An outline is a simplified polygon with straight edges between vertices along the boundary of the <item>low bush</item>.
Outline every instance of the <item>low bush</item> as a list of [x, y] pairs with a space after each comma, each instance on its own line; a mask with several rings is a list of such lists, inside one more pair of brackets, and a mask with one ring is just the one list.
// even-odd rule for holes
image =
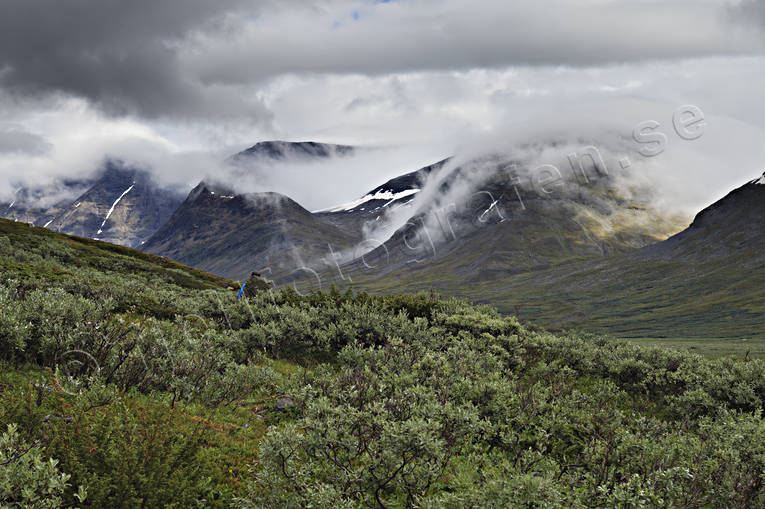
[[333, 290], [305, 295], [265, 288], [238, 301], [228, 282], [147, 255], [43, 232], [34, 235], [0, 220], [0, 344], [0, 426], [6, 431], [0, 443], [0, 489], [6, 506], [69, 507], [84, 503], [97, 507], [635, 507], [765, 507], [765, 422], [762, 414], [765, 395], [765, 362], [710, 360], [688, 353], [639, 346], [585, 334], [552, 335], [487, 308], [430, 294], [378, 296]]

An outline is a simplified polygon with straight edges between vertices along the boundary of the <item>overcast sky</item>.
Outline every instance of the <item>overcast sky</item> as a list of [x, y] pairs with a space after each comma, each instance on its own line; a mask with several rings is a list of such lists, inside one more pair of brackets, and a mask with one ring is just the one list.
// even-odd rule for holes
[[694, 104], [703, 110], [708, 124], [704, 138], [691, 142], [672, 137], [657, 174], [661, 185], [690, 207], [705, 204], [765, 169], [765, 1], [707, 0], [3, 0], [0, 4], [0, 194], [20, 183], [93, 172], [105, 156], [122, 157], [152, 167], [163, 181], [185, 185], [213, 170], [229, 154], [266, 139], [309, 140], [387, 147], [375, 161], [360, 160], [357, 168], [324, 169], [330, 180], [355, 175], [350, 186], [325, 185], [318, 194], [315, 180], [290, 177], [273, 185], [314, 209], [346, 201], [388, 178], [489, 140], [506, 148], [529, 136], [578, 136], [605, 128], [629, 134], [636, 121], [655, 119], [670, 133], [673, 112], [681, 105]]

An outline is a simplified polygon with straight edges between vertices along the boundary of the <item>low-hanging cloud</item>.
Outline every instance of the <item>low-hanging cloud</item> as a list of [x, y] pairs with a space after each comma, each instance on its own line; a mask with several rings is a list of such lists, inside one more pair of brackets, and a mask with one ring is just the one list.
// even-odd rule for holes
[[390, 146], [386, 147], [357, 147], [349, 154], [338, 154], [325, 158], [289, 158], [285, 160], [271, 160], [263, 158], [215, 167], [217, 172], [208, 176], [217, 183], [224, 184], [237, 193], [251, 193], [274, 192], [290, 197], [308, 210], [315, 211], [329, 208], [355, 199], [388, 180], [430, 164], [444, 155], [437, 150], [426, 146]]
[[[58, 101], [53, 110], [47, 105], [37, 110], [29, 104], [21, 104], [16, 112], [7, 108], [6, 113], [17, 117], [31, 130], [23, 130], [19, 124], [0, 125], [0, 201], [11, 200], [15, 192], [22, 188], [39, 189], [52, 189], [64, 179], [90, 179], [102, 171], [107, 160], [118, 160], [128, 166], [148, 171], [157, 185], [183, 194], [188, 192], [202, 180], [209, 180], [222, 184], [240, 194], [249, 193], [276, 192], [289, 197], [310, 210], [325, 208], [353, 199], [386, 180], [423, 166], [442, 156], [442, 149], [425, 146], [404, 145], [357, 147], [351, 154], [322, 158], [288, 158], [284, 160], [261, 158], [237, 165], [231, 164], [230, 157], [250, 145], [228, 144], [215, 148], [197, 149], [177, 145], [157, 130], [135, 119], [127, 118], [114, 118], [88, 106], [84, 101], [70, 98]], [[34, 134], [36, 130], [45, 131], [46, 137]]]
[[[517, 201], [539, 193], [533, 184], [536, 172], [545, 167], [555, 167], [563, 178], [562, 186], [557, 192], [574, 195], [587, 189], [579, 183], [578, 168], [573, 167], [569, 155], [592, 151], [601, 155], [609, 186], [621, 198], [639, 203], [681, 226], [688, 223], [695, 213], [728, 193], [734, 185], [742, 185], [760, 174], [765, 160], [765, 150], [757, 140], [765, 136], [765, 131], [733, 119], [705, 114], [704, 134], [695, 140], [684, 139], [675, 132], [673, 117], [682, 106], [639, 99], [618, 99], [570, 105], [547, 114], [504, 125], [465, 145], [442, 170], [432, 175], [409, 205], [388, 208], [380, 220], [367, 223], [364, 242], [345, 253], [346, 261], [379, 246], [407, 225], [428, 229], [428, 239], [444, 238], [444, 211], [465, 207], [489, 181], [497, 182], [500, 167], [512, 162], [520, 196], [495, 196], [500, 209], [517, 205]], [[635, 127], [646, 120], [660, 124], [657, 130], [667, 137], [665, 149], [651, 158], [641, 154], [642, 145], [633, 137]], [[625, 159], [630, 163], [621, 167]]]
[[0, 124], [0, 154], [22, 154], [41, 155], [47, 153], [52, 149], [52, 145], [42, 136], [28, 131], [21, 126], [12, 124], [6, 125]]
[[738, 21], [752, 25], [760, 28], [765, 27], [765, 3], [761, 0], [744, 0], [732, 6], [730, 12]]
[[[735, 55], [762, 55], [763, 1], [534, 0], [529, 2], [438, 0], [405, 0], [387, 3], [356, 0], [134, 0], [8, 0], [0, 3], [0, 114], [5, 127], [0, 127], [0, 191], [95, 173], [108, 156], [151, 170], [160, 185], [186, 189], [210, 175], [220, 175], [243, 192], [277, 191], [314, 210], [354, 200], [389, 178], [474, 147], [513, 149], [525, 140], [574, 139], [585, 130], [581, 120], [594, 124], [628, 116], [628, 123], [660, 115], [665, 128], [675, 106], [693, 101], [717, 119], [701, 145], [686, 145], [687, 151], [672, 151], [645, 165], [652, 182], [666, 194], [664, 201], [692, 209], [708, 204], [731, 186], [762, 169], [761, 129], [765, 127], [765, 103], [760, 99], [764, 57]], [[362, 152], [355, 157], [308, 163], [267, 164], [246, 178], [235, 176], [221, 161], [260, 140], [273, 138], [396, 147]], [[570, 106], [609, 98], [593, 111]], [[647, 97], [660, 108], [645, 107]], [[589, 139], [605, 139], [596, 132]]]
[[[20, 122], [0, 126], [0, 201], [10, 198], [20, 189], [40, 190], [44, 189], [53, 190], [64, 181], [91, 179], [103, 169], [107, 159], [121, 160], [132, 166], [150, 169], [158, 182], [167, 187], [181, 188], [186, 185], [186, 181], [209, 170], [204, 162], [213, 158], [212, 154], [192, 154], [183, 150], [145, 124], [129, 118], [113, 118], [91, 107], [83, 99], [59, 99], [54, 105], [46, 103], [35, 106], [28, 102], [5, 108], [3, 113], [16, 118]], [[9, 146], [3, 147], [5, 141]]]

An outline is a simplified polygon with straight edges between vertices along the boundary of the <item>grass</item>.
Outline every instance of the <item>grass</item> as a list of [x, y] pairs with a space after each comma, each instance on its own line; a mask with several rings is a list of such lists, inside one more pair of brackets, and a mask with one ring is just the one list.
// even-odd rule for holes
[[755, 338], [751, 339], [745, 338], [738, 339], [722, 338], [681, 338], [623, 338], [628, 341], [643, 346], [653, 346], [685, 350], [700, 354], [710, 358], [730, 357], [741, 360], [748, 359], [765, 359], [765, 338]]
[[[217, 495], [227, 499], [236, 494], [242, 494], [247, 480], [250, 475], [250, 465], [257, 457], [259, 445], [270, 426], [275, 425], [286, 418], [272, 408], [279, 394], [263, 392], [254, 387], [249, 397], [234, 404], [211, 407], [200, 403], [180, 401], [175, 405], [170, 415], [176, 415], [177, 419], [170, 419], [167, 424], [175, 433], [192, 435], [195, 430], [205, 432], [205, 445], [201, 453], [211, 467], [208, 471], [213, 482], [221, 487]], [[32, 405], [35, 400], [35, 384], [48, 382], [52, 375], [51, 370], [34, 365], [13, 366], [0, 361], [0, 399], [4, 395], [12, 399], [22, 393], [22, 399]], [[151, 409], [166, 415], [170, 408], [168, 395], [160, 393], [141, 393], [131, 391], [120, 393], [119, 398], [98, 409], [105, 414], [116, 406], [125, 406], [133, 413], [144, 414]], [[68, 397], [54, 391], [52, 395], [47, 393], [42, 401], [42, 411], [35, 406], [30, 407], [39, 412], [54, 414], [63, 410], [59, 407], [49, 405], [56, 400]], [[293, 374], [301, 371], [297, 365], [281, 360], [275, 367], [280, 373]], [[0, 404], [0, 431], [5, 429], [8, 417]], [[220, 500], [211, 501], [211, 507], [220, 507]], [[136, 431], [138, 441], [146, 439], [140, 431]], [[92, 415], [87, 413], [85, 422], [91, 422]], [[109, 426], [120, 426], [117, 420]], [[63, 407], [71, 408], [73, 404], [67, 403]], [[94, 446], [93, 453], [99, 449]], [[9, 398], [8, 404], [13, 406]]]
[[619, 337], [670, 338], [696, 338], [713, 341], [719, 339], [765, 341], [761, 319], [765, 311], [765, 271], [753, 265], [752, 259], [743, 256], [697, 264], [678, 261], [640, 261], [625, 255], [564, 264], [546, 269], [518, 273], [498, 272], [484, 278], [473, 278], [472, 274], [459, 274], [451, 268], [455, 261], [451, 258], [437, 259], [422, 267], [399, 269], [385, 274], [351, 273], [354, 288], [378, 294], [401, 293], [434, 289], [439, 292], [497, 308], [501, 313], [539, 324], [553, 331], [574, 329]]
[[[44, 228], [32, 227], [26, 224], [0, 218], [0, 238], [4, 238], [17, 248], [32, 251], [47, 243], [53, 250], [65, 250], [70, 260], [71, 268], [86, 267], [104, 271], [110, 270], [142, 274], [148, 278], [162, 278], [172, 281], [179, 286], [192, 289], [225, 288], [236, 283], [230, 280], [165, 258], [129, 248], [87, 238], [58, 234]], [[2, 260], [8, 272], [28, 272], [32, 270], [35, 274], [28, 274], [55, 279], [72, 277], [69, 272], [56, 269], [15, 263], [9, 260]], [[61, 254], [54, 251], [50, 255], [55, 256]]]

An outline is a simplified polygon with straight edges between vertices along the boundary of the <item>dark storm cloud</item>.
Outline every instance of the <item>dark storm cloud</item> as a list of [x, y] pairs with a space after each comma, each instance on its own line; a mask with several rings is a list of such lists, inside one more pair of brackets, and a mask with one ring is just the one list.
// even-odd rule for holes
[[[554, 65], [597, 66], [621, 62], [756, 53], [762, 49], [736, 17], [726, 16], [726, 2], [673, 0], [661, 2], [638, 0], [606, 1], [537, 0], [528, 2], [443, 0], [412, 0], [385, 3], [353, 0], [5, 0], [0, 3], [0, 83], [18, 93], [61, 91], [85, 97], [112, 113], [135, 112], [146, 117], [170, 116], [193, 117], [269, 117], [256, 93], [259, 85], [270, 78], [291, 73], [377, 74], [504, 67], [515, 65]], [[745, 3], [741, 11], [762, 15], [763, 1]]]
[[239, 0], [4, 0], [0, 5], [0, 83], [13, 92], [27, 96], [57, 91], [85, 97], [112, 113], [137, 113], [148, 118], [166, 115], [188, 117], [213, 115], [219, 117], [249, 115], [262, 116], [267, 113], [257, 100], [248, 100], [226, 88], [203, 86], [180, 67], [177, 56], [178, 47], [190, 32], [210, 29], [225, 22], [225, 14], [236, 11], [246, 2]]
[[739, 19], [746, 22], [759, 24], [761, 27], [765, 28], [765, 0], [744, 0], [743, 2], [732, 9], [733, 14]]
[[700, 57], [759, 54], [763, 49], [761, 32], [729, 15], [729, 5], [726, 1], [648, 0], [539, 0], [523, 2], [488, 0], [469, 2], [462, 0], [408, 0], [380, 5], [369, 2], [362, 10], [353, 10], [354, 2], [338, 2], [320, 11], [310, 8], [271, 9], [261, 18], [243, 24], [228, 38], [198, 37], [196, 50], [183, 55], [187, 66], [209, 83], [241, 83], [287, 73], [377, 74], [522, 66], [569, 66], [592, 67], [623, 63]]
[[[761, 54], [763, 27], [742, 20], [763, 19], [763, 0], [736, 6], [725, 0], [533, 0], [509, 2], [505, 0], [405, 0], [381, 3], [370, 0], [1, 0], [0, 5], [0, 113], [5, 102], [20, 98], [56, 110], [59, 94], [87, 99], [88, 104], [114, 117], [130, 114], [169, 128], [187, 126], [190, 119], [229, 138], [228, 120], [249, 137], [256, 128], [272, 134], [286, 127], [285, 116], [294, 122], [332, 125], [332, 104], [313, 99], [317, 89], [330, 89], [349, 114], [404, 115], [421, 110], [422, 90], [410, 98], [392, 85], [417, 75], [431, 77], [428, 95], [438, 90], [446, 102], [458, 101], [466, 80], [443, 79], [450, 73], [477, 70], [533, 69], [580, 68], [584, 77], [591, 69], [661, 60], [672, 62], [693, 57]], [[387, 90], [380, 90], [379, 81], [357, 94], [333, 85], [344, 77], [380, 80], [381, 75]], [[283, 94], [300, 81], [313, 83], [314, 90], [304, 87], [298, 97]], [[529, 83], [527, 90], [548, 88], [546, 84]]]

